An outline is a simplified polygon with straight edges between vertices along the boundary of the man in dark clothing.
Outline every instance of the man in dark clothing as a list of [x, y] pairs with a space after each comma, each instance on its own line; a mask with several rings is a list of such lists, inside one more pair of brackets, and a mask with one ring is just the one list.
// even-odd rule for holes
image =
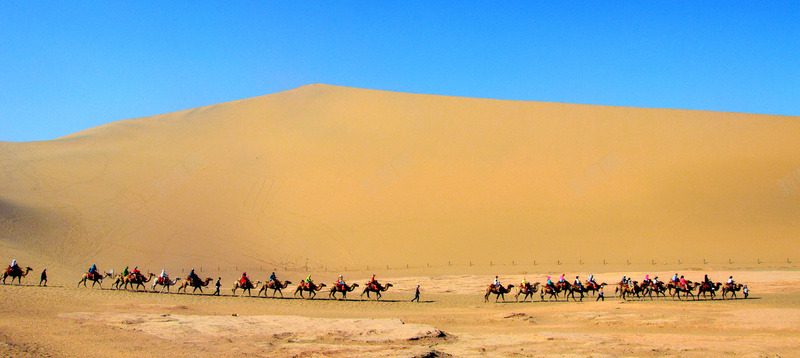
[[220, 279], [221, 281], [221, 277], [218, 277], [218, 279], [215, 284], [216, 290], [212, 295], [216, 295], [219, 296], [220, 294], [220, 290], [221, 284]]
[[42, 286], [43, 282], [45, 287], [47, 286], [47, 278], [46, 267], [42, 272], [40, 278], [39, 286]]
[[418, 285], [416, 286], [415, 297], [410, 301], [413, 302], [416, 300], [419, 304], [420, 292], [420, 286]]

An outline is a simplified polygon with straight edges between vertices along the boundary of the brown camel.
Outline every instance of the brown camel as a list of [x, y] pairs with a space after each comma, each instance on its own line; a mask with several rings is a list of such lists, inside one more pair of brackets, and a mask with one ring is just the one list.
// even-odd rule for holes
[[194, 294], [196, 290], [200, 290], [201, 294], [203, 294], [202, 287], [207, 287], [214, 278], [208, 277], [204, 281], [194, 280], [188, 278], [183, 280], [177, 291], [180, 293], [182, 289], [185, 294], [186, 292], [186, 288], [191, 286], [193, 289], [192, 294]]
[[496, 294], [496, 303], [501, 296], [505, 303], [504, 294], [509, 293], [516, 286], [513, 284], [509, 284], [505, 287], [501, 285], [496, 287], [493, 283], [487, 286], [485, 297], [485, 302], [489, 302], [488, 297], [492, 294]]
[[170, 280], [167, 278], [158, 277], [157, 279], [153, 280], [152, 291], [155, 292], [155, 290], [156, 286], [161, 285], [162, 287], [159, 291], [159, 293], [162, 293], [164, 288], [166, 288], [169, 294], [170, 287], [178, 283], [179, 281], [177, 278]]
[[724, 300], [729, 292], [731, 294], [731, 298], [736, 299], [738, 299], [736, 292], [740, 291], [744, 285], [740, 284], [725, 284], [722, 289], [723, 295], [722, 295]]
[[518, 301], [518, 297], [520, 294], [524, 294], [523, 301], [524, 302], [529, 297], [530, 297], [532, 302], [533, 297], [533, 293], [534, 293], [538, 291], [538, 287], [540, 284], [539, 282], [535, 282], [532, 286], [530, 282], [526, 282], [525, 286], [521, 284], [517, 293], [514, 297], [516, 301]]
[[389, 283], [382, 285], [379, 283], [370, 284], [372, 283], [367, 283], [364, 288], [361, 295], [362, 299], [364, 294], [368, 294], [367, 295], [368, 300], [370, 297], [369, 293], [372, 292], [376, 293], [376, 300], [379, 300], [381, 297], [381, 292], [389, 289], [393, 285]]
[[620, 297], [624, 300], [628, 300], [628, 296], [636, 295], [635, 296], [640, 299], [642, 298], [642, 293], [647, 294], [645, 284], [640, 285], [637, 281], [633, 281], [631, 286], [626, 283], [622, 282], [618, 282], [618, 286], [615, 290], [615, 294], [619, 293]]
[[647, 290], [645, 295], [650, 296], [648, 297], [652, 300], [653, 299], [652, 294], [655, 293], [658, 299], [659, 295], [663, 296], [666, 298], [667, 287], [664, 282], [659, 282], [657, 283], [650, 283]]
[[237, 279], [232, 287], [232, 295], [235, 296], [235, 293], [237, 289], [241, 289], [242, 291], [242, 295], [243, 297], [245, 291], [247, 292], [248, 296], [251, 296], [251, 289], [253, 289], [257, 287], [261, 284], [261, 281], [257, 281], [255, 284], [251, 281], [248, 281], [244, 283], [240, 282], [242, 281]]
[[96, 283], [98, 284], [102, 290], [102, 280], [106, 277], [112, 277], [112, 274], [106, 272], [103, 274], [94, 274], [86, 272], [82, 277], [80, 281], [78, 282], [77, 287], [78, 287], [82, 284], [86, 287], [86, 281], [92, 281], [92, 289]]
[[308, 299], [312, 299], [316, 296], [316, 292], [321, 290], [322, 288], [327, 286], [323, 283], [318, 285], [312, 282], [307, 284], [304, 282], [297, 286], [297, 288], [294, 294], [295, 297], [299, 291], [301, 298], [305, 298], [303, 295], [303, 291], [308, 291], [309, 295]]
[[13, 269], [9, 267], [3, 274], [3, 284], [6, 284], [6, 278], [10, 276], [12, 280], [10, 284], [14, 285], [13, 282], [16, 278], [18, 280], [18, 284], [21, 285], [21, 278], [27, 276], [28, 273], [33, 270], [31, 267], [26, 267], [26, 269], [23, 273], [21, 267], [17, 266], [13, 268]]
[[124, 278], [124, 289], [128, 291], [128, 284], [133, 288], [136, 284], [135, 290], [138, 291], [140, 286], [146, 291], [146, 287], [144, 284], [151, 281], [155, 275], [154, 273], [148, 273], [147, 279], [140, 274], [134, 274], [132, 273], [125, 277]]
[[564, 282], [550, 286], [545, 285], [540, 291], [540, 298], [543, 302], [545, 300], [544, 297], [546, 294], [549, 295], [548, 301], [551, 299], [558, 300], [558, 294], [566, 288], [570, 287], [570, 284], [568, 282]]
[[720, 282], [713, 284], [713, 286], [704, 282], [699, 284], [698, 285], [698, 291], [697, 295], [699, 299], [700, 294], [702, 294], [704, 299], [707, 298], [707, 294], [710, 294], [711, 299], [713, 300], [716, 294], [715, 292], [720, 289], [722, 283]]
[[586, 281], [585, 286], [584, 284], [585, 292], [591, 292], [593, 297], [595, 296], [597, 291], [602, 287], [608, 285], [604, 282], [599, 284], [595, 282]]
[[347, 292], [352, 292], [355, 288], [359, 286], [356, 282], [350, 286], [345, 285], [341, 285], [335, 284], [331, 286], [329, 294], [329, 298], [331, 298], [336, 299], [335, 295], [337, 292], [341, 292], [343, 300], [347, 300], [346, 299]]
[[276, 292], [280, 293], [283, 299], [282, 291], [280, 290], [287, 288], [292, 282], [287, 280], [282, 283], [278, 280], [274, 281], [270, 281], [261, 286], [261, 288], [259, 291], [258, 296], [260, 296], [261, 292], [264, 292], [264, 296], [267, 297], [267, 289], [272, 289], [273, 293], [272, 297], [274, 298]]
[[679, 285], [676, 285], [672, 294], [673, 300], [677, 296], [679, 300], [682, 300], [680, 296], [680, 293], [685, 293], [684, 297], [688, 298], [689, 295], [691, 295], [693, 299], [696, 299], [694, 294], [691, 292], [695, 287], [695, 286], [691, 281], [687, 281], [687, 285], [686, 288], [683, 287]]

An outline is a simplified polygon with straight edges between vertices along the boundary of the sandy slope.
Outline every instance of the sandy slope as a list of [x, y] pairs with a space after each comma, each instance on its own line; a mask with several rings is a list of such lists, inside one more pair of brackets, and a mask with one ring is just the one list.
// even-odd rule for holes
[[62, 265], [78, 272], [94, 262], [103, 268], [138, 265], [156, 271], [163, 267], [171, 271], [203, 266], [229, 270], [309, 267], [310, 272], [372, 266], [467, 265], [470, 261], [500, 265], [589, 261], [598, 270], [602, 261], [640, 264], [685, 261], [742, 262], [798, 260], [800, 199], [798, 184], [800, 121], [798, 117], [491, 100], [396, 93], [313, 84], [285, 92], [162, 115], [116, 122], [50, 141], [0, 144], [0, 256], [28, 255], [36, 267]]

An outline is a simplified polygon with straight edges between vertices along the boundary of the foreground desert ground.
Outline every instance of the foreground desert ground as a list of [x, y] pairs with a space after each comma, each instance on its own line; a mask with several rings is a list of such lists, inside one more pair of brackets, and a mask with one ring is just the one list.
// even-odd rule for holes
[[[234, 277], [223, 281], [222, 296], [134, 292], [107, 289], [75, 288], [77, 278], [53, 276], [48, 287], [37, 287], [38, 276], [23, 278], [23, 285], [0, 286], [0, 352], [6, 357], [128, 357], [133, 356], [212, 357], [352, 357], [516, 356], [593, 357], [791, 357], [800, 350], [800, 272], [793, 270], [775, 271], [711, 271], [711, 278], [720, 281], [731, 274], [751, 288], [751, 299], [680, 301], [669, 299], [623, 301], [612, 296], [599, 303], [590, 297], [581, 302], [541, 302], [538, 295], [533, 302], [515, 302], [513, 295], [506, 297], [506, 303], [484, 303], [483, 292], [490, 276], [476, 274], [391, 277], [391, 273], [379, 271], [379, 277], [395, 285], [378, 301], [361, 299], [359, 290], [350, 294], [348, 301], [330, 300], [324, 289], [314, 300], [292, 298], [292, 288], [286, 290], [284, 299], [231, 296], [230, 287]], [[524, 277], [531, 281], [542, 281], [548, 272], [501, 275], [505, 283], [517, 283]], [[615, 282], [623, 273], [597, 273], [598, 281]], [[365, 283], [369, 273], [350, 273], [351, 283]], [[416, 283], [422, 286], [422, 302], [410, 303]], [[281, 273], [287, 279], [299, 281], [305, 273]], [[704, 272], [680, 272], [690, 278], [701, 279]], [[320, 275], [318, 282], [332, 282], [333, 275]], [[671, 272], [650, 273], [666, 278]], [[632, 272], [633, 277], [644, 277], [644, 273]], [[613, 285], [606, 291], [613, 296]]]

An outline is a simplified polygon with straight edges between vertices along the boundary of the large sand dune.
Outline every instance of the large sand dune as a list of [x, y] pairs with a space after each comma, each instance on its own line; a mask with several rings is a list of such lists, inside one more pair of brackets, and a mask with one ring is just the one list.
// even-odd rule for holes
[[476, 99], [397, 93], [320, 85], [311, 85], [279, 93], [156, 116], [115, 122], [50, 141], [0, 144], [0, 249], [4, 255], [23, 255], [47, 265], [117, 267], [134, 263], [147, 268], [226, 267], [282, 267], [338, 270], [345, 267], [468, 264], [529, 264], [533, 262], [662, 262], [689, 261], [780, 262], [800, 251], [800, 149], [800, 117]]

